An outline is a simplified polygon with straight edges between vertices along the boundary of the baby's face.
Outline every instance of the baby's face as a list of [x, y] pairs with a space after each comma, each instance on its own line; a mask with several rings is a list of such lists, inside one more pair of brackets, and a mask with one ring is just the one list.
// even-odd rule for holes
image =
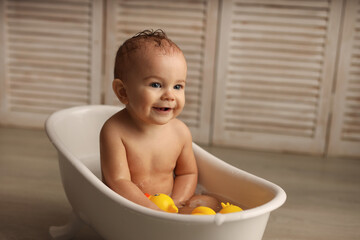
[[144, 52], [138, 53], [132, 58], [130, 63], [133, 64], [127, 74], [127, 79], [125, 85], [128, 101], [126, 107], [131, 114], [144, 122], [152, 124], [165, 124], [180, 114], [185, 104], [185, 84], [187, 72], [187, 67], [185, 59], [181, 52], [177, 52], [169, 54], [164, 54], [158, 50], [148, 49]]

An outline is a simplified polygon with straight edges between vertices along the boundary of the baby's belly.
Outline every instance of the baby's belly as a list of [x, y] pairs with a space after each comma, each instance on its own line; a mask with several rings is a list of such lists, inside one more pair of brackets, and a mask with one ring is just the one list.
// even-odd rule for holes
[[150, 176], [132, 177], [132, 181], [142, 190], [142, 192], [150, 194], [162, 193], [166, 194], [171, 195], [171, 194], [173, 187], [173, 183], [174, 181], [172, 173], [171, 175]]

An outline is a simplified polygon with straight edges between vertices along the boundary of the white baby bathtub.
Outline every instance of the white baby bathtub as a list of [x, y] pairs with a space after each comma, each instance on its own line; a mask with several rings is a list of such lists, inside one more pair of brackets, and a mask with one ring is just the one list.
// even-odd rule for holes
[[99, 133], [103, 123], [112, 115], [121, 109], [117, 106], [88, 106], [76, 107], [59, 111], [51, 115], [46, 123], [46, 133], [58, 151], [60, 171], [63, 185], [68, 199], [73, 209], [74, 215], [71, 222], [67, 225], [62, 227], [50, 227], [50, 234], [55, 239], [71, 239], [80, 224], [86, 223], [105, 239], [112, 240], [139, 240], [143, 239], [156, 240], [232, 240], [236, 239], [249, 240], [261, 240], [271, 211], [279, 207], [285, 202], [286, 194], [280, 187], [270, 182], [236, 168], [210, 154], [195, 144], [193, 146], [199, 170], [199, 185], [209, 193], [214, 193], [245, 206], [246, 210], [237, 213], [200, 216], [173, 214], [151, 210], [136, 204], [120, 196], [107, 187], [101, 180], [101, 176], [99, 152]]

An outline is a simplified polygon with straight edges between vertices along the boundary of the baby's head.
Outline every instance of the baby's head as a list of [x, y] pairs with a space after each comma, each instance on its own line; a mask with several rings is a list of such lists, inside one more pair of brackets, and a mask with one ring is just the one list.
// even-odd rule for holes
[[184, 92], [187, 70], [186, 62], [183, 54], [179, 47], [167, 37], [165, 33], [161, 30], [153, 31], [146, 30], [125, 41], [120, 47], [116, 54], [114, 74], [113, 89], [119, 99], [126, 107], [130, 113], [137, 117], [142, 117], [143, 112], [154, 119], [147, 119], [147, 121], [159, 123], [166, 118], [170, 116], [175, 117], [180, 113], [184, 106], [185, 98]]
[[166, 55], [169, 54], [182, 54], [181, 49], [172, 41], [168, 38], [164, 31], [159, 29], [155, 31], [149, 30], [145, 30], [126, 40], [119, 48], [117, 52], [115, 60], [114, 75], [114, 79], [120, 79], [124, 81], [126, 80], [126, 74], [133, 66], [128, 63], [139, 55], [142, 55], [151, 51]]

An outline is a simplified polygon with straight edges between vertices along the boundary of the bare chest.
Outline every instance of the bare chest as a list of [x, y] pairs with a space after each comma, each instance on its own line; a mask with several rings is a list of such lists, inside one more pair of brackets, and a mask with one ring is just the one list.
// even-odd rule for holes
[[139, 176], [150, 176], [154, 177], [164, 175], [172, 174], [173, 171], [176, 165], [177, 160], [181, 153], [182, 148], [182, 144], [176, 139], [159, 138], [161, 139], [132, 139], [126, 143], [126, 149], [127, 159], [129, 167], [132, 177]]

